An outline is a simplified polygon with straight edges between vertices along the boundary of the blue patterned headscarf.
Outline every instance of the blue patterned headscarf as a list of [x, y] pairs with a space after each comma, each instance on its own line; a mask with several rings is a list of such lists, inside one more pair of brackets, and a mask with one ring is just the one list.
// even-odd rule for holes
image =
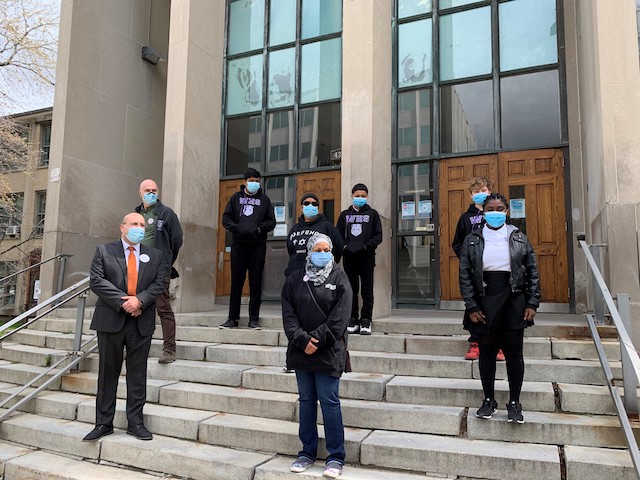
[[311, 253], [315, 245], [319, 242], [325, 242], [329, 244], [331, 251], [333, 250], [333, 244], [331, 239], [326, 235], [320, 233], [316, 233], [309, 238], [307, 242], [307, 254], [305, 268], [307, 278], [316, 286], [320, 285], [325, 282], [332, 270], [334, 265], [333, 257], [327, 264], [327, 265], [321, 268], [315, 266], [311, 261]]

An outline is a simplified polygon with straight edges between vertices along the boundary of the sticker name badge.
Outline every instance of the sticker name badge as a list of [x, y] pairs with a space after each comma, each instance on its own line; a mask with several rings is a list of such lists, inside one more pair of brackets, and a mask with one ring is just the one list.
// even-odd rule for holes
[[141, 254], [139, 258], [139, 261], [143, 263], [146, 263], [150, 261], [150, 257], [146, 254]]

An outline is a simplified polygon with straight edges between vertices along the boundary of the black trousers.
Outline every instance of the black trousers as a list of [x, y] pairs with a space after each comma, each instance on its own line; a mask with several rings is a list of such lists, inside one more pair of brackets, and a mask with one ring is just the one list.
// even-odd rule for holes
[[[375, 260], [375, 256], [363, 255], [344, 255], [343, 260], [344, 270], [347, 275], [353, 291], [353, 297], [351, 314], [351, 318], [356, 320], [361, 319], [372, 319], [372, 314], [374, 298], [373, 291]], [[362, 297], [362, 309], [359, 313], [358, 302], [358, 292]]]
[[229, 318], [235, 320], [239, 319], [242, 292], [246, 276], [248, 271], [250, 292], [249, 313], [250, 320], [258, 320], [261, 302], [262, 286], [262, 281], [266, 252], [266, 243], [258, 244], [234, 244], [231, 248], [231, 288], [230, 297]]
[[503, 330], [479, 334], [479, 367], [484, 394], [484, 398], [494, 399], [494, 389], [496, 366], [496, 355], [501, 347], [505, 356], [510, 395], [509, 401], [519, 401], [524, 375], [523, 340], [524, 329], [517, 330]]
[[123, 329], [117, 333], [97, 332], [99, 353], [99, 367], [96, 403], [96, 425], [107, 425], [112, 426], [116, 407], [116, 394], [123, 361], [123, 351], [126, 346], [126, 382], [127, 388], [126, 413], [129, 427], [143, 424], [143, 408], [146, 401], [147, 367], [147, 362], [151, 341], [151, 336], [141, 336], [138, 330], [137, 322], [134, 318], [127, 316]]

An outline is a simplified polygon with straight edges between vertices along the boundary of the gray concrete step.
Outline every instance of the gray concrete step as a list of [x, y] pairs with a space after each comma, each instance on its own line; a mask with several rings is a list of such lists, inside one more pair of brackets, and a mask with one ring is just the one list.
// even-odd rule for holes
[[605, 479], [628, 480], [638, 480], [628, 451], [586, 447], [572, 446], [566, 446], [564, 449], [564, 454], [566, 461], [566, 480], [600, 480]]
[[[25, 384], [46, 371], [48, 368], [28, 364], [18, 363], [12, 363], [5, 361], [0, 361], [0, 382], [7, 382], [13, 384], [25, 385]], [[45, 375], [42, 380], [38, 381], [34, 386], [38, 386], [50, 377], [56, 374], [59, 370], [53, 370], [53, 371]], [[53, 382], [49, 388], [52, 389], [59, 389], [61, 380], [59, 379]]]
[[0, 347], [0, 359], [16, 363], [22, 363], [45, 367], [49, 366], [57, 360], [67, 355], [67, 351], [33, 346], [29, 345], [22, 345], [18, 343], [8, 342], [4, 341]]
[[154, 434], [154, 441], [146, 442], [140, 441], [120, 430], [96, 442], [82, 442], [82, 437], [92, 429], [92, 424], [73, 421], [67, 421], [28, 414], [17, 414], [0, 423], [0, 438], [22, 444], [53, 451], [58, 453], [105, 462], [197, 480], [227, 479], [252, 480], [255, 468], [271, 459], [273, 455], [234, 450]]
[[[602, 386], [567, 384], [559, 383], [557, 386], [562, 410], [566, 412], [590, 414], [595, 415], [615, 415], [616, 411], [608, 387]], [[618, 387], [618, 391], [624, 400], [624, 391], [623, 387]], [[638, 389], [638, 395], [640, 398], [640, 389]]]

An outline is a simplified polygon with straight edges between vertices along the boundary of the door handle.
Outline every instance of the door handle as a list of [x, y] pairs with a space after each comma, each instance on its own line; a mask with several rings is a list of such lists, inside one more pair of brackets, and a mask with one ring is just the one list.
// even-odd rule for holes
[[218, 267], [219, 271], [223, 271], [224, 259], [224, 252], [220, 251], [222, 252], [219, 252], [219, 256]]

